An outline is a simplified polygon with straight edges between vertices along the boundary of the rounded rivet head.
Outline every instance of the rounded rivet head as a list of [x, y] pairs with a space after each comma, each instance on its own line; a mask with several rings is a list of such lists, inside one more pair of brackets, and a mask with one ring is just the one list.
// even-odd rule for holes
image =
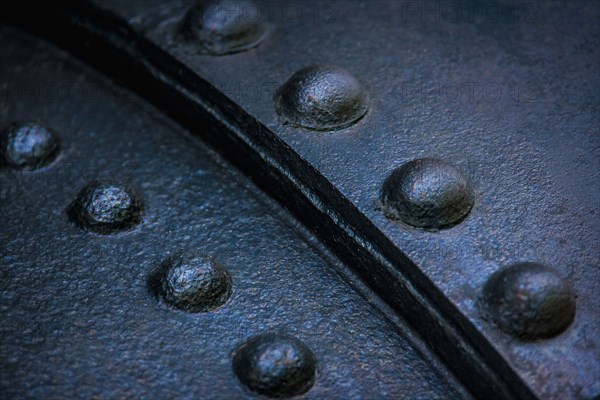
[[276, 92], [274, 98], [275, 109], [284, 123], [289, 123], [293, 125], [315, 130], [332, 130], [345, 128], [359, 120], [368, 111], [369, 96], [360, 83], [354, 76], [345, 70], [336, 66], [326, 65], [313, 65], [300, 70], [290, 77]]
[[287, 397], [302, 394], [308, 391], [314, 383], [316, 372], [316, 358], [308, 347], [296, 338], [281, 334], [263, 334], [252, 338], [238, 349], [233, 361], [233, 367], [236, 374], [242, 383], [253, 391], [271, 397]]
[[198, 50], [201, 54], [218, 55], [225, 55], [244, 51], [257, 46], [262, 42], [270, 30], [270, 25], [262, 18], [262, 13], [255, 2], [244, 0], [231, 0], [209, 1], [205, 0], [198, 2], [190, 8], [183, 20], [181, 30], [184, 37], [195, 42]]
[[14, 123], [0, 134], [0, 156], [5, 164], [16, 169], [32, 170], [37, 169], [48, 164], [54, 160], [59, 152], [60, 146], [58, 138], [56, 134], [50, 130], [42, 126], [31, 123], [19, 124]]
[[184, 311], [194, 313], [211, 311], [223, 305], [229, 298], [232, 292], [231, 277], [225, 268], [218, 263], [214, 258], [190, 252], [181, 252], [163, 261], [150, 280], [151, 289], [169, 305]]
[[529, 340], [548, 338], [555, 336], [563, 331], [570, 325], [574, 318], [576, 310], [576, 296], [571, 286], [555, 271], [549, 267], [538, 263], [518, 263], [503, 269], [492, 275], [484, 287], [481, 303], [486, 315], [495, 322], [500, 329], [520, 339]]
[[142, 218], [143, 206], [141, 199], [130, 189], [122, 185], [109, 183], [101, 181], [94, 181], [82, 188], [69, 208], [67, 212], [74, 223], [84, 230], [102, 234], [108, 234], [129, 229], [141, 222]]
[[450, 227], [456, 224], [466, 217], [474, 203], [474, 191], [469, 183], [456, 168], [444, 161], [432, 158], [424, 158], [408, 162], [393, 171], [389, 177], [384, 182], [381, 193], [381, 200], [386, 216], [392, 219], [400, 220], [409, 225], [423, 229], [436, 230]]

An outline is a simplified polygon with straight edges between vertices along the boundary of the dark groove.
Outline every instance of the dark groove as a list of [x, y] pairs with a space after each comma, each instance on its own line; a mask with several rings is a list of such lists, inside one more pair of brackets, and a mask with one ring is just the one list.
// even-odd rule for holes
[[310, 229], [350, 267], [354, 269], [378, 294], [413, 326], [430, 347], [477, 398], [498, 399], [535, 399], [533, 393], [492, 346], [413, 263], [313, 167], [301, 158], [271, 131], [192, 71], [149, 41], [139, 36], [123, 20], [88, 3], [63, 1], [40, 3], [22, 2], [0, 12], [0, 19], [15, 24], [52, 41], [137, 93], [163, 111], [185, 128], [207, 142], [247, 175], [263, 190], [276, 199]]

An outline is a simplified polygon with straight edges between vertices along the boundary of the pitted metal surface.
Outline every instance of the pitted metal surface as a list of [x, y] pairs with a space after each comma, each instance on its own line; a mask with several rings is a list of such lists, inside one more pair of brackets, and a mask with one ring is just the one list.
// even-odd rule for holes
[[[221, 90], [278, 135], [331, 182], [403, 252], [410, 257], [494, 346], [537, 394], [545, 398], [592, 398], [600, 394], [600, 298], [594, 294], [600, 290], [600, 223], [599, 127], [600, 81], [598, 19], [600, 11], [599, 3], [583, 1], [567, 2], [454, 2], [446, 8], [443, 2], [343, 1], [335, 2], [305, 2], [292, 17], [289, 2], [270, 2], [262, 7], [271, 16], [278, 32], [255, 50], [226, 58], [204, 57], [187, 51], [171, 39], [170, 28], [189, 3], [121, 7], [117, 1], [112, 8], [141, 32]], [[485, 320], [477, 304], [482, 289], [493, 272], [517, 262], [541, 262], [551, 266], [572, 283], [577, 296], [577, 314], [571, 327], [553, 339], [533, 343], [516, 340]], [[393, 169], [418, 157], [436, 157], [454, 164], [473, 182], [476, 200], [471, 214], [458, 226], [432, 234], [386, 218], [377, 205], [379, 189]], [[313, 63], [333, 64], [350, 71], [365, 85], [371, 99], [368, 116], [345, 130], [323, 134], [282, 124], [274, 110], [272, 94], [294, 72]]]
[[[193, 128], [192, 109], [218, 114], [233, 140], [245, 140], [254, 153], [234, 162], [256, 181], [276, 187], [268, 192], [293, 211], [306, 224], [420, 333], [462, 380], [477, 396], [524, 397], [535, 395], [544, 398], [595, 398], [600, 392], [599, 299], [599, 223], [598, 116], [599, 71], [598, 4], [593, 2], [452, 2], [451, 7], [442, 2], [383, 1], [279, 2], [260, 3], [274, 29], [257, 47], [227, 56], [203, 55], [177, 34], [192, 2], [97, 2], [111, 13], [78, 19], [76, 6], [70, 18], [96, 42], [126, 53], [124, 65], [138, 58], [141, 70], [173, 90], [168, 100], [152, 99], [231, 159], [226, 139]], [[538, 262], [549, 266], [575, 290], [576, 312], [573, 322], [552, 339], [523, 341], [486, 316], [481, 301], [483, 288], [495, 272], [519, 262]], [[469, 213], [453, 227], [428, 231], [386, 217], [380, 203], [381, 187], [395, 169], [415, 159], [434, 157], [449, 163], [473, 185], [474, 201]], [[354, 124], [339, 130], [320, 132], [285, 123], [275, 109], [274, 94], [295, 72], [314, 64], [337, 65], [357, 78], [369, 97], [368, 113]], [[279, 168], [298, 192], [278, 194]], [[242, 107], [248, 114], [211, 90], [200, 78], [204, 78]], [[321, 220], [315, 210], [300, 211], [304, 199], [327, 217]], [[89, 51], [92, 63], [110, 69], [102, 59]], [[264, 163], [274, 171], [254, 171], [246, 168]], [[143, 84], [129, 80], [128, 84], [148, 96]], [[269, 135], [275, 134], [285, 143], [281, 145]], [[115, 38], [101, 38], [113, 29]], [[58, 41], [76, 43], [59, 35]]]
[[[309, 347], [317, 362], [316, 376], [300, 374], [299, 386], [311, 384], [303, 398], [318, 399], [403, 398], [470, 398], [425, 348], [402, 322], [375, 307], [373, 295], [352, 288], [353, 277], [345, 275], [342, 266], [279, 206], [222, 159], [152, 107], [48, 43], [2, 26], [0, 125], [7, 126], [14, 120], [34, 120], [61, 133], [62, 153], [52, 165], [32, 172], [3, 168], [0, 173], [0, 274], [0, 398], [146, 398], [217, 399], [256, 398], [235, 375], [233, 356], [248, 339], [263, 334], [290, 335]], [[153, 295], [149, 282], [158, 265], [183, 249], [215, 256], [231, 276], [231, 297], [216, 309], [187, 312], [168, 305]], [[145, 203], [141, 221], [126, 231], [84, 231], [68, 217], [68, 207], [83, 187], [95, 180], [126, 182]]]

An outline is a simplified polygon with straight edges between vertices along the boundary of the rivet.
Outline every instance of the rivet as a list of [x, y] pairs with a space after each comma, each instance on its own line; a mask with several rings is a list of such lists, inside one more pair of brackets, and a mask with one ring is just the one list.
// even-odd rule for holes
[[317, 366], [316, 357], [306, 345], [294, 337], [282, 334], [264, 334], [253, 337], [239, 348], [234, 356], [233, 367], [236, 374], [242, 383], [254, 392], [271, 397], [287, 397], [302, 394], [308, 391], [314, 384]]
[[484, 287], [481, 303], [486, 315], [493, 320], [500, 329], [518, 338], [528, 340], [548, 338], [555, 336], [563, 331], [570, 325], [574, 318], [576, 310], [576, 297], [572, 288], [556, 271], [546, 265], [528, 262], [515, 264], [499, 271], [492, 275]]
[[456, 224], [466, 217], [474, 204], [474, 193], [470, 184], [456, 168], [444, 161], [432, 158], [423, 158], [407, 162], [393, 171], [389, 177], [384, 182], [381, 193], [381, 199], [386, 216], [392, 219], [401, 221], [415, 227], [432, 230], [436, 230], [450, 227]]
[[302, 69], [291, 76], [276, 92], [274, 98], [275, 109], [284, 123], [315, 130], [332, 130], [345, 128], [362, 118], [368, 110], [369, 96], [358, 80], [347, 71], [339, 67], [330, 65], [314, 65]]
[[221, 0], [219, 1], [198, 1], [187, 13], [183, 20], [181, 31], [184, 38], [194, 42], [199, 53], [213, 55], [225, 55], [244, 51], [259, 45], [267, 35], [271, 26], [264, 20], [263, 15], [256, 2], [244, 0]]
[[57, 136], [54, 132], [47, 128], [33, 123], [26, 123], [22, 124], [14, 123], [0, 134], [0, 157], [4, 164], [16, 169], [31, 170], [37, 169], [50, 163], [55, 159], [60, 149], [60, 144]]
[[84, 230], [102, 234], [108, 234], [130, 229], [142, 221], [143, 204], [139, 196], [130, 189], [122, 185], [100, 181], [94, 181], [80, 190], [72, 204], [68, 208], [67, 212], [74, 223]]
[[225, 268], [212, 257], [190, 252], [180, 252], [162, 262], [150, 278], [150, 289], [167, 304], [184, 311], [195, 313], [211, 311], [223, 305], [229, 298], [232, 292], [232, 283], [231, 277]]

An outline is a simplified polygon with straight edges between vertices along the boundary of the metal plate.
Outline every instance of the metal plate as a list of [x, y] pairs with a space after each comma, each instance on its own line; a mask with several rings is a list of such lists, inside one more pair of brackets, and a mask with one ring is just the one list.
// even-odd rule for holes
[[[599, 158], [599, 83], [598, 2], [455, 2], [449, 5], [442, 2], [339, 1], [303, 3], [269, 2], [261, 10], [271, 16], [277, 31], [256, 50], [226, 57], [197, 55], [178, 42], [172, 31], [186, 5], [121, 7], [117, 1], [114, 9], [152, 40], [223, 91], [285, 141], [324, 176], [398, 248], [402, 250], [471, 321], [538, 395], [544, 398], [591, 398], [600, 394], [600, 327], [599, 272], [600, 193]], [[482, 287], [493, 271], [519, 261], [537, 261], [549, 264], [573, 281], [578, 296], [576, 320], [566, 333], [550, 340], [524, 343], [502, 333], [482, 319], [476, 303]], [[438, 157], [457, 165], [473, 182], [478, 200], [469, 217], [455, 228], [435, 233], [421, 231], [386, 219], [377, 206], [382, 183], [393, 168], [418, 157]], [[353, 72], [365, 85], [371, 97], [369, 114], [354, 126], [338, 132], [322, 133], [281, 124], [273, 107], [273, 92], [294, 72], [313, 63], [335, 64]], [[377, 245], [384, 247], [378, 238], [370, 237]], [[299, 12], [291, 15], [293, 5]]]
[[[260, 124], [218, 94], [194, 74], [127, 30], [125, 24], [86, 7], [72, 9], [71, 20], [98, 43], [117, 49], [129, 72], [111, 71], [165, 109], [195, 133], [202, 135], [305, 222], [388, 302], [409, 321], [476, 394], [524, 397], [531, 395], [513, 371], [538, 395], [545, 398], [591, 398], [599, 393], [598, 299], [591, 294], [598, 290], [598, 220], [592, 217], [598, 210], [598, 67], [597, 18], [599, 11], [596, 3], [454, 3], [451, 11], [438, 2], [304, 2], [297, 17], [289, 16], [290, 3], [264, 3], [276, 30], [255, 50], [222, 57], [201, 56], [176, 42], [174, 33], [189, 3], [116, 2], [106, 5], [137, 29], [224, 92], [265, 125]], [[494, 270], [522, 260], [547, 262], [574, 282], [578, 296], [576, 321], [565, 333], [553, 339], [534, 343], [517, 341], [485, 322], [475, 304], [482, 287]], [[377, 206], [381, 185], [392, 169], [409, 160], [424, 156], [436, 156], [452, 162], [470, 177], [476, 191], [476, 204], [468, 219], [454, 228], [435, 233], [416, 230], [386, 219]], [[365, 84], [371, 98], [369, 112], [359, 123], [345, 130], [325, 134], [281, 125], [271, 104], [274, 90], [299, 68], [316, 62], [337, 64], [351, 71]], [[228, 138], [193, 129], [193, 112], [208, 112], [228, 128]], [[83, 56], [105, 69], [110, 69], [100, 50]], [[135, 67], [160, 83], [136, 82], [130, 78]], [[162, 85], [173, 89], [167, 99], [161, 99], [153, 90]], [[63, 38], [58, 39], [81, 51], [80, 38]], [[270, 135], [275, 131], [301, 158]], [[267, 164], [267, 177], [251, 167]], [[34, 21], [55, 28], [59, 21]], [[282, 185], [291, 191], [277, 193]]]
[[[318, 379], [305, 398], [430, 398], [469, 398], [458, 384], [413, 335], [402, 321], [377, 309], [367, 289], [353, 290], [355, 279], [344, 274], [343, 267], [288, 214], [222, 159], [150, 106], [47, 43], [2, 26], [0, 36], [2, 44], [0, 122], [4, 127], [15, 120], [32, 120], [53, 128], [60, 136], [63, 149], [55, 163], [36, 171], [14, 171], [3, 167], [0, 177], [1, 210], [0, 393], [2, 398], [194, 398], [227, 399], [253, 397], [236, 378], [232, 369], [232, 354], [248, 338], [261, 333], [284, 332], [305, 341], [317, 357]], [[233, 281], [233, 295], [224, 306], [210, 313], [193, 314], [165, 307], [148, 292], [147, 278], [162, 260], [180, 250], [193, 250], [213, 255], [229, 270]], [[71, 222], [65, 211], [79, 189], [95, 179], [127, 183], [142, 197], [145, 209], [142, 224], [130, 231], [105, 236], [83, 231]]]

